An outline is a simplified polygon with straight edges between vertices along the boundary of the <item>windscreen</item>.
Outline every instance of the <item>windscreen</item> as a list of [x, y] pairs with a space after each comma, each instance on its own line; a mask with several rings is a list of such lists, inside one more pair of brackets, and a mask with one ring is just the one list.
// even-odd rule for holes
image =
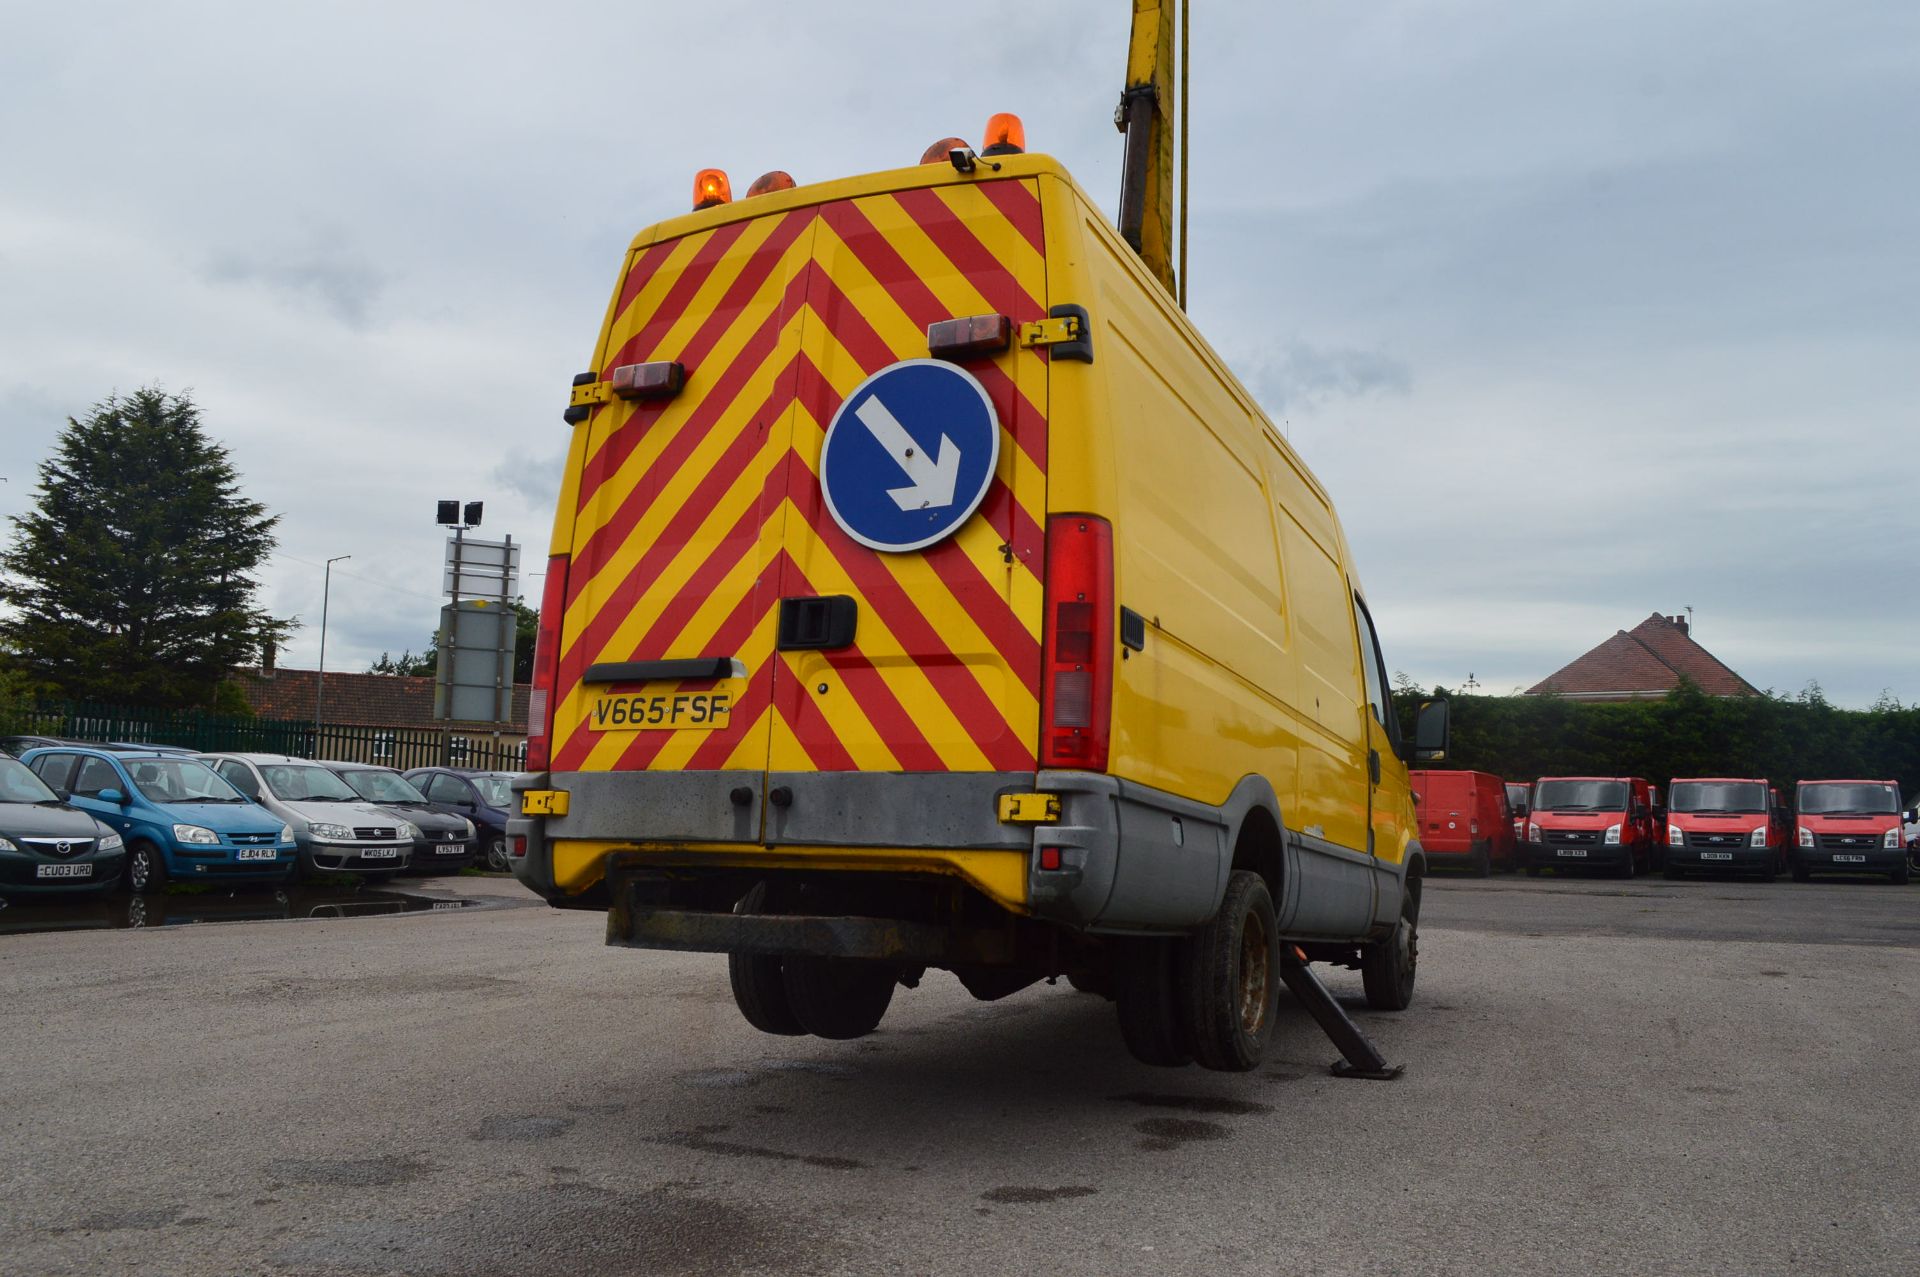
[[1625, 809], [1627, 802], [1627, 785], [1622, 781], [1599, 780], [1542, 780], [1535, 788], [1534, 811], [1616, 811]]
[[282, 801], [355, 801], [360, 797], [336, 774], [324, 767], [307, 765], [262, 765], [260, 772], [269, 790]]
[[1515, 809], [1527, 808], [1530, 798], [1530, 786], [1523, 784], [1510, 784], [1505, 785], [1509, 805]]
[[0, 802], [31, 804], [58, 802], [57, 797], [31, 769], [16, 760], [9, 758], [0, 758]]
[[1798, 792], [1800, 813], [1808, 814], [1897, 814], [1900, 810], [1898, 790], [1892, 785], [1868, 783], [1852, 784], [1802, 784]]
[[147, 800], [158, 803], [246, 803], [248, 799], [205, 764], [193, 759], [143, 759], [124, 763], [134, 786]]
[[343, 775], [349, 786], [362, 798], [375, 803], [424, 804], [426, 800], [419, 790], [402, 776], [389, 772], [369, 769], [347, 771]]
[[492, 776], [473, 776], [468, 778], [489, 806], [497, 808], [508, 808], [511, 804], [511, 793], [508, 782], [504, 777]]
[[1726, 814], [1765, 812], [1768, 808], [1766, 785], [1753, 782], [1715, 781], [1711, 782], [1677, 782], [1671, 788], [1669, 796], [1669, 811], [1677, 813]]

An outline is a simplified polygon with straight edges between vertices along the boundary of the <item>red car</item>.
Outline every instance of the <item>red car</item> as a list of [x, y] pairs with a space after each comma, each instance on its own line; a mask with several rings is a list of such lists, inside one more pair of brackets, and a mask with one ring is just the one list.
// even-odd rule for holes
[[1504, 782], [1496, 776], [1479, 772], [1448, 770], [1410, 770], [1408, 779], [1416, 801], [1420, 843], [1431, 865], [1465, 867], [1477, 876], [1489, 877], [1495, 864], [1510, 871], [1516, 862], [1513, 818]]
[[1678, 879], [1689, 869], [1753, 872], [1770, 881], [1785, 867], [1791, 834], [1790, 823], [1777, 791], [1764, 779], [1744, 778], [1673, 779], [1669, 784], [1665, 837], [1664, 877]]
[[1652, 786], [1640, 777], [1543, 777], [1534, 783], [1526, 840], [1521, 845], [1521, 859], [1529, 875], [1537, 875], [1542, 868], [1605, 868], [1624, 878], [1653, 866], [1655, 850]]
[[1796, 802], [1796, 843], [1792, 856], [1792, 875], [1795, 881], [1806, 882], [1813, 872], [1886, 874], [1895, 885], [1909, 882], [1910, 870], [1904, 845], [1901, 796], [1898, 784], [1892, 781], [1824, 780], [1800, 782]]

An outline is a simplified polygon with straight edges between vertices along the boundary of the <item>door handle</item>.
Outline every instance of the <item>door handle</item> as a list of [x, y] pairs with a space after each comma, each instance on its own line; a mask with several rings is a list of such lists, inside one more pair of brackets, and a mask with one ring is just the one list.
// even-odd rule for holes
[[1369, 749], [1369, 770], [1371, 783], [1377, 787], [1380, 783], [1382, 774], [1380, 752], [1376, 749]]

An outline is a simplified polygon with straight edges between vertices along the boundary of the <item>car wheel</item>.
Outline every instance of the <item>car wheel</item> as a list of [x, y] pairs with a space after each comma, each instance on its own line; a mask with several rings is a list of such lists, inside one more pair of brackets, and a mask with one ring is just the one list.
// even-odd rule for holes
[[142, 840], [129, 844], [125, 871], [128, 890], [134, 895], [147, 895], [156, 894], [164, 889], [167, 873], [163, 855], [155, 844]]
[[1182, 1020], [1194, 1057], [1204, 1068], [1245, 1073], [1259, 1065], [1276, 1020], [1280, 972], [1280, 955], [1275, 912], [1265, 881], [1256, 873], [1243, 870], [1232, 873], [1222, 904], [1212, 919], [1185, 944], [1184, 978], [1180, 982]]
[[1890, 873], [1890, 880], [1895, 885], [1908, 885], [1910, 881], [1910, 869], [1907, 863], [1903, 861]]
[[1368, 1004], [1376, 1009], [1397, 1011], [1406, 1009], [1412, 1001], [1417, 970], [1418, 950], [1417, 921], [1417, 899], [1410, 884], [1404, 896], [1400, 919], [1387, 939], [1362, 947], [1362, 966], [1363, 984]]
[[1474, 876], [1480, 878], [1488, 878], [1492, 876], [1491, 851], [1487, 846], [1483, 845], [1475, 851], [1471, 864], [1471, 871]]
[[1614, 870], [1614, 876], [1623, 879], [1631, 879], [1635, 877], [1637, 870], [1636, 859], [1631, 848], [1627, 847], [1623, 864]]
[[507, 852], [507, 844], [504, 836], [490, 836], [485, 843], [485, 864], [488, 869], [495, 872], [508, 872], [511, 867]]
[[889, 963], [805, 955], [785, 957], [781, 962], [784, 989], [795, 1018], [807, 1032], [831, 1040], [850, 1040], [865, 1036], [877, 1027], [889, 1006], [896, 983], [896, 969]]
[[1131, 1055], [1142, 1064], [1165, 1067], [1181, 1067], [1192, 1061], [1192, 1050], [1186, 1042], [1179, 1013], [1175, 967], [1180, 942], [1167, 938], [1141, 937], [1121, 940], [1114, 975], [1114, 997], [1121, 1034]]
[[1794, 882], [1803, 883], [1810, 881], [1810, 872], [1807, 868], [1797, 865], [1791, 869], [1791, 877]]
[[1526, 876], [1538, 878], [1542, 872], [1541, 867], [1529, 865], [1525, 867]]
[[[728, 952], [729, 980], [737, 1008], [751, 1026], [765, 1033], [782, 1036], [803, 1036], [807, 1031], [795, 1014], [786, 988], [781, 957]], [[736, 914], [763, 913], [768, 889], [764, 881], [755, 884], [733, 909]]]

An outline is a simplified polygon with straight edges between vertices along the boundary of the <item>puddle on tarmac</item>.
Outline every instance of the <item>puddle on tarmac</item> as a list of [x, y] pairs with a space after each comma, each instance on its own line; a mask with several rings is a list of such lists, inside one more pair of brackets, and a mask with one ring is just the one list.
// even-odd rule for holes
[[38, 932], [175, 926], [202, 923], [307, 918], [349, 918], [459, 909], [483, 903], [472, 899], [436, 899], [388, 890], [316, 885], [283, 889], [183, 891], [175, 887], [154, 896], [136, 896], [113, 892], [87, 897], [0, 898], [0, 936]]

